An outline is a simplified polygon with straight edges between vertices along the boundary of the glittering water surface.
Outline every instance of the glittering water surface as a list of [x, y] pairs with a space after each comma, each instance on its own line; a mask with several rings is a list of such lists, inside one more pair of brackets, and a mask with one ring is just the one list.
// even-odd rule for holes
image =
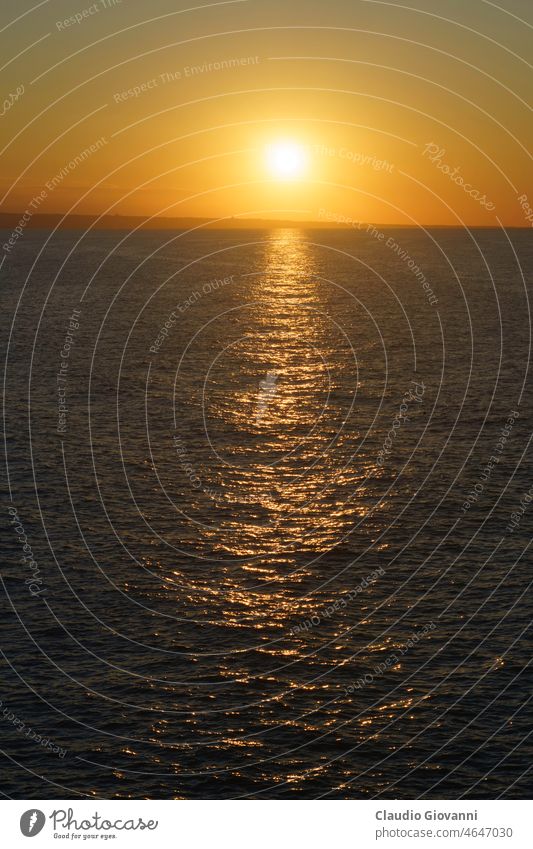
[[[508, 522], [530, 486], [531, 401], [530, 346], [531, 244], [527, 231], [394, 230], [384, 233], [282, 229], [266, 231], [48, 233], [28, 230], [2, 269], [4, 352], [9, 346], [6, 385], [6, 447], [9, 491], [40, 571], [40, 592], [32, 596], [17, 534], [5, 510], [2, 617], [2, 706], [22, 722], [3, 716], [2, 791], [16, 797], [289, 798], [525, 796], [530, 773], [528, 648], [531, 507], [511, 534]], [[63, 432], [58, 433], [58, 387], [67, 394]], [[61, 364], [67, 333], [71, 349]]]

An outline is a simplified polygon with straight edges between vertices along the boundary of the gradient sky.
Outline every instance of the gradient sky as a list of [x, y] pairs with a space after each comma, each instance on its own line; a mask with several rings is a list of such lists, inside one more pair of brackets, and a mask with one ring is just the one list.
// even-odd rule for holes
[[[23, 85], [24, 93], [2, 116], [2, 211], [22, 211], [44, 190], [40, 212], [226, 217], [233, 216], [319, 220], [325, 216], [391, 224], [527, 225], [523, 194], [533, 207], [531, 156], [527, 149], [532, 135], [529, 107], [532, 8], [529, 0], [412, 0], [413, 5], [373, 0], [253, 0], [208, 4], [193, 1], [97, 0], [46, 0], [26, 14], [36, 3], [3, 0], [1, 15], [4, 97]], [[300, 180], [278, 180], [265, 165], [265, 148], [278, 140], [291, 140], [306, 149], [310, 163]], [[102, 137], [107, 142], [64, 176], [51, 192], [44, 187], [78, 154]], [[250, 64], [187, 75], [187, 68], [249, 57]], [[478, 197], [472, 197], [437, 165], [458, 170]], [[150, 82], [150, 89], [117, 103], [118, 94]], [[430, 142], [443, 152], [433, 163], [423, 151]], [[66, 27], [59, 22], [85, 10], [87, 17]]]

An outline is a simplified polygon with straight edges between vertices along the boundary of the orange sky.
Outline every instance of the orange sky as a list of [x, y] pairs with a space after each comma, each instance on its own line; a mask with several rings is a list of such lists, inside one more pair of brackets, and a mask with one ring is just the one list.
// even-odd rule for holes
[[[224, 217], [229, 216], [370, 221], [388, 224], [464, 224], [528, 226], [528, 204], [533, 205], [531, 158], [526, 149], [531, 138], [531, 117], [526, 105], [529, 90], [530, 6], [521, 0], [503, 3], [420, 0], [416, 6], [364, 0], [294, 0], [291, 4], [259, 0], [206, 4], [163, 0], [84, 3], [48, 0], [28, 15], [31, 4], [7, 0], [2, 8], [3, 91], [14, 95], [2, 118], [2, 211], [24, 211], [38, 197], [38, 212]], [[308, 160], [304, 172], [293, 179], [281, 179], [266, 166], [266, 147], [281, 140], [299, 145]]]

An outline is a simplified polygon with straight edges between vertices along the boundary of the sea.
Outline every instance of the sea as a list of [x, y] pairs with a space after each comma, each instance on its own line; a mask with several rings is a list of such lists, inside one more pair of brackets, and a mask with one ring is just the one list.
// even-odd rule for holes
[[409, 228], [308, 228], [296, 226], [259, 229], [123, 230], [26, 230], [11, 247], [3, 230], [0, 274], [4, 444], [0, 636], [0, 793], [14, 799], [454, 799], [527, 798], [532, 791], [531, 694], [531, 531], [533, 526], [531, 321], [533, 250], [530, 229]]

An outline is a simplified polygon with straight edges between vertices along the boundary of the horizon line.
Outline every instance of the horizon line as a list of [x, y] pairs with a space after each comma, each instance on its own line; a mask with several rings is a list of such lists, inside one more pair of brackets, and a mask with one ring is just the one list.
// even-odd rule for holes
[[[37, 225], [47, 222], [60, 223], [60, 228], [73, 229], [72, 223], [80, 224], [82, 220], [96, 225], [95, 229], [118, 229], [117, 224], [127, 222], [133, 223], [142, 222], [140, 229], [175, 229], [178, 224], [215, 229], [228, 229], [241, 227], [262, 228], [267, 229], [296, 227], [301, 228], [351, 230], [363, 232], [369, 228], [397, 229], [514, 229], [527, 230], [531, 229], [530, 225], [521, 224], [497, 225], [476, 223], [454, 224], [432, 223], [409, 224], [369, 222], [352, 220], [347, 216], [345, 221], [336, 221], [317, 219], [301, 220], [297, 219], [242, 218], [233, 216], [214, 219], [203, 216], [163, 216], [145, 217], [141, 215], [78, 213], [35, 213], [24, 224], [25, 229], [48, 229]], [[0, 212], [0, 229], [8, 229], [12, 226], [18, 226], [26, 212]]]

